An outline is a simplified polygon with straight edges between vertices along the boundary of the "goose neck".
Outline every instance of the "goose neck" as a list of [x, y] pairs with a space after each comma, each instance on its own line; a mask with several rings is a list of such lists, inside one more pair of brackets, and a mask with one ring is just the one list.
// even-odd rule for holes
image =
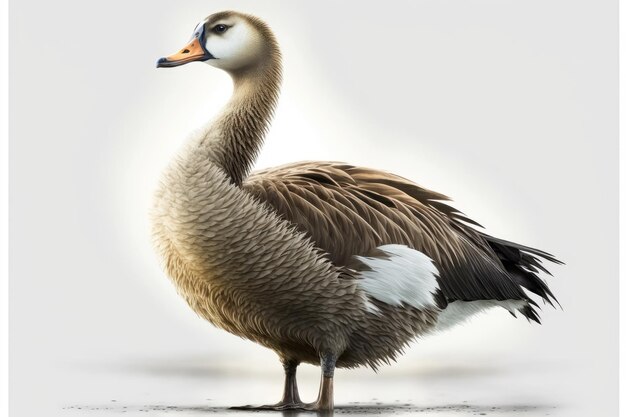
[[209, 144], [213, 162], [225, 171], [233, 184], [239, 186], [247, 176], [260, 150], [270, 123], [277, 100], [280, 83], [280, 71], [270, 67], [262, 71], [249, 72], [233, 75], [234, 90], [230, 101], [222, 114], [212, 126]]

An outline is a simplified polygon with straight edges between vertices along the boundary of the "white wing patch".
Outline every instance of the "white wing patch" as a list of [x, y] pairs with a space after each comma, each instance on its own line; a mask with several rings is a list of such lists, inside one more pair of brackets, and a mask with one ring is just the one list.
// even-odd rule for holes
[[[368, 297], [378, 300], [392, 306], [408, 305], [417, 308], [430, 308], [437, 307], [433, 296], [438, 288], [437, 279], [438, 271], [431, 259], [423, 253], [403, 245], [391, 244], [378, 247], [378, 249], [385, 253], [386, 257], [369, 257], [355, 256], [358, 260], [365, 264], [370, 270], [361, 271], [359, 285]], [[372, 313], [380, 313], [379, 309], [367, 299], [365, 305], [367, 310]]]

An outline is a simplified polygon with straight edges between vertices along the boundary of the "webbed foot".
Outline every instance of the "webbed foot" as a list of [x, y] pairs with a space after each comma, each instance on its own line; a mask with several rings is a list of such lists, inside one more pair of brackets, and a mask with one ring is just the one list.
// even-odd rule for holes
[[249, 405], [230, 407], [230, 409], [235, 410], [260, 411], [265, 410], [283, 411], [288, 410], [313, 410], [313, 408], [307, 408], [312, 404], [307, 404], [300, 402], [284, 402], [280, 402], [275, 404], [267, 405], [253, 406], [255, 405]]

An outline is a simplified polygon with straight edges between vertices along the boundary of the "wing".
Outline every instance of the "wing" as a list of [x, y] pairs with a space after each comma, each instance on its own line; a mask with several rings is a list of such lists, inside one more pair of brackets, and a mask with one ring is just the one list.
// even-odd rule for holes
[[[351, 268], [355, 263], [355, 256], [365, 256], [375, 252], [377, 247], [387, 244], [402, 244], [426, 254], [435, 262], [439, 271], [438, 283], [441, 291], [437, 300], [443, 306], [453, 300], [530, 300], [521, 287], [527, 287], [549, 301], [551, 294], [543, 282], [525, 266], [536, 267], [545, 253], [493, 238], [478, 231], [473, 226], [480, 226], [444, 202], [449, 199], [445, 196], [423, 188], [401, 177], [389, 173], [332, 162], [302, 162], [253, 173], [242, 187], [274, 210], [308, 236], [337, 266]], [[527, 273], [533, 274], [535, 278], [528, 278]]]

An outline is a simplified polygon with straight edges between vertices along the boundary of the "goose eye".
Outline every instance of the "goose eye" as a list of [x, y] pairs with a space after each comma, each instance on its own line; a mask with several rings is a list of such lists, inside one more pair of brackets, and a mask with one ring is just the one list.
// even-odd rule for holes
[[229, 27], [223, 24], [219, 24], [214, 27], [213, 30], [216, 33], [220, 33], [220, 34], [225, 32], [228, 28]]

